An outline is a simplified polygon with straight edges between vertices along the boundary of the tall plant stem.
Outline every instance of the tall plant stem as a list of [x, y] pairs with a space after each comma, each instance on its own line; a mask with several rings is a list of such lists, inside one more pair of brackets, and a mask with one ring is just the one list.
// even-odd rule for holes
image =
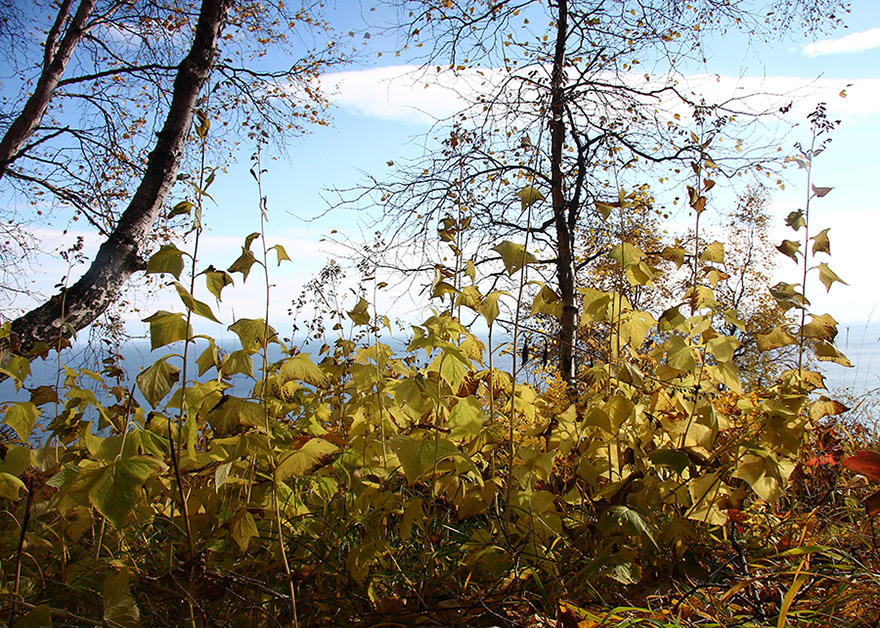
[[268, 411], [267, 394], [269, 361], [268, 356], [271, 287], [268, 266], [268, 248], [266, 242], [267, 200], [263, 194], [262, 183], [261, 144], [258, 140], [255, 156], [255, 177], [258, 189], [260, 216], [260, 235], [265, 291], [264, 328], [262, 354], [262, 373], [259, 398], [263, 412], [266, 435], [269, 443], [272, 480], [272, 492], [274, 519], [278, 536], [279, 547], [287, 583], [291, 610], [291, 628], [297, 628], [298, 624], [295, 588], [285, 545], [278, 492], [277, 461], [275, 457], [272, 434], [272, 427]]
[[805, 341], [805, 333], [804, 329], [806, 314], [806, 284], [809, 268], [809, 226], [810, 204], [812, 196], [812, 184], [811, 179], [813, 158], [817, 136], [817, 131], [815, 126], [812, 131], [811, 143], [807, 165], [807, 180], [806, 185], [807, 195], [804, 213], [804, 240], [802, 282], [802, 296], [804, 301], [801, 305], [800, 312], [800, 325], [798, 337], [798, 379], [803, 380], [803, 361]]

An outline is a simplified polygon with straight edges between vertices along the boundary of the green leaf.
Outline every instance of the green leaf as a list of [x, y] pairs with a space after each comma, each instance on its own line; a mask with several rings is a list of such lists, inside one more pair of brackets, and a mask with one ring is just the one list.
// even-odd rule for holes
[[132, 628], [140, 626], [140, 614], [134, 599], [130, 593], [129, 582], [130, 576], [128, 570], [123, 568], [119, 573], [108, 577], [103, 588], [103, 619], [116, 625]]
[[250, 250], [251, 245], [255, 239], [259, 238], [261, 235], [257, 232], [253, 232], [245, 238], [244, 250]]
[[324, 462], [326, 458], [339, 450], [338, 446], [322, 438], [314, 437], [305, 442], [301, 447], [283, 457], [276, 468], [275, 477], [279, 482], [293, 476], [301, 477], [307, 475]]
[[561, 300], [558, 294], [545, 284], [542, 284], [541, 288], [533, 301], [531, 308], [531, 315], [535, 315], [541, 313], [546, 314], [558, 320], [561, 316], [562, 312], [562, 305]]
[[537, 202], [545, 200], [545, 198], [541, 192], [537, 188], [531, 187], [526, 187], [514, 194], [521, 199], [522, 209], [525, 209]]
[[431, 438], [421, 439], [408, 436], [398, 436], [390, 440], [390, 445], [397, 455], [400, 461], [408, 483], [413, 483], [422, 477], [425, 472], [433, 469], [437, 463], [445, 459], [459, 455], [459, 451], [453, 443], [448, 440]]
[[243, 349], [248, 350], [259, 351], [267, 347], [269, 343], [277, 342], [277, 332], [262, 319], [247, 319], [243, 318], [230, 325], [228, 329], [237, 335], [239, 339]]
[[242, 274], [245, 281], [250, 273], [252, 267], [257, 261], [255, 257], [251, 251], [247, 249], [242, 249], [242, 254], [233, 263], [228, 269], [228, 273], [238, 272]]
[[820, 252], [830, 255], [830, 242], [828, 236], [829, 229], [825, 229], [818, 234], [810, 239], [813, 240], [812, 254]]
[[449, 416], [449, 424], [452, 429], [450, 436], [454, 439], [472, 436], [479, 434], [485, 418], [485, 414], [479, 402], [475, 396], [473, 395], [460, 399], [452, 409]]
[[758, 350], [762, 352], [780, 348], [797, 342], [796, 338], [790, 334], [781, 326], [777, 326], [769, 334], [757, 334], [756, 338]]
[[781, 244], [776, 247], [781, 253], [789, 257], [797, 263], [797, 253], [799, 252], [800, 242], [796, 241], [787, 240], [783, 240]]
[[814, 345], [814, 353], [818, 360], [823, 361], [827, 361], [839, 364], [848, 367], [852, 367], [850, 360], [831, 343], [821, 340]]
[[187, 323], [185, 318], [182, 314], [169, 312], [161, 310], [143, 320], [149, 323], [151, 344], [151, 351], [161, 347], [175, 342], [187, 340], [192, 334], [192, 329]]
[[242, 552], [246, 552], [250, 540], [259, 534], [255, 521], [251, 513], [246, 509], [242, 509], [231, 518], [228, 522], [230, 534], [237, 545]]
[[224, 288], [229, 285], [233, 285], [234, 281], [230, 274], [226, 271], [206, 270], [204, 273], [206, 280], [206, 287], [215, 297], [219, 302], [221, 299], [221, 293]]
[[623, 533], [635, 537], [643, 535], [647, 537], [656, 547], [658, 547], [652, 531], [638, 512], [626, 506], [620, 505], [607, 508], [599, 518], [598, 527], [601, 531], [607, 534]]
[[537, 262], [537, 257], [526, 251], [524, 246], [519, 244], [515, 244], [509, 241], [504, 241], [491, 249], [501, 255], [503, 263], [509, 275], [513, 274], [528, 264]]
[[221, 358], [221, 372], [223, 376], [231, 376], [237, 374], [242, 374], [254, 379], [253, 362], [251, 355], [251, 350], [241, 349], [230, 353]]
[[802, 227], [806, 227], [803, 211], [799, 209], [795, 211], [790, 212], [786, 218], [786, 225], [797, 231]]
[[277, 265], [280, 266], [283, 261], [291, 261], [291, 259], [288, 255], [284, 247], [279, 244], [277, 244], [270, 248], [275, 250], [277, 258]]
[[150, 456], [138, 455], [111, 461], [107, 464], [82, 470], [71, 486], [71, 492], [85, 492], [93, 506], [117, 528], [122, 528], [126, 518], [142, 496], [142, 486], [149, 478], [165, 469], [165, 465], [159, 460]]
[[209, 339], [208, 346], [199, 356], [195, 361], [199, 368], [199, 378], [211, 368], [219, 368], [220, 364], [220, 358], [219, 353], [213, 339]]
[[371, 317], [368, 310], [369, 303], [364, 299], [360, 298], [356, 306], [352, 310], [347, 312], [348, 317], [349, 316], [356, 326], [369, 324]]
[[184, 267], [184, 263], [183, 256], [187, 254], [173, 245], [162, 245], [158, 251], [152, 255], [148, 261], [146, 273], [151, 274], [167, 273], [179, 280]]
[[773, 503], [781, 496], [784, 485], [794, 467], [794, 464], [781, 464], [772, 455], [760, 456], [753, 454], [746, 454], [739, 463], [732, 476], [742, 479], [747, 482], [758, 497], [769, 503]]
[[835, 282], [839, 282], [845, 285], [849, 285], [838, 276], [824, 263], [819, 263], [816, 267], [819, 271], [819, 276], [820, 280], [826, 288], [826, 292], [830, 292], [831, 285]]
[[705, 262], [723, 263], [724, 257], [724, 248], [723, 243], [716, 241], [707, 246], [700, 256], [700, 261]]
[[7, 472], [0, 472], [0, 498], [12, 501], [17, 501], [20, 497], [20, 491], [27, 488], [26, 487], [23, 481], [17, 477]]
[[508, 293], [501, 291], [493, 291], [484, 296], [482, 302], [479, 306], [478, 311], [485, 319], [490, 328], [497, 318], [500, 312], [498, 304], [498, 300], [501, 295]]
[[11, 405], [7, 408], [3, 422], [14, 430], [23, 443], [27, 442], [34, 427], [41, 413], [37, 406], [31, 402], [19, 402]]
[[42, 604], [31, 609], [12, 624], [12, 628], [44, 628], [52, 626], [52, 618], [50, 605]]
[[146, 400], [155, 408], [158, 404], [170, 391], [179, 378], [180, 368], [167, 363], [168, 356], [162, 358], [137, 375], [136, 384]]
[[610, 216], [614, 209], [615, 205], [603, 202], [597, 201], [595, 204], [596, 209], [602, 217], [604, 221]]
[[685, 452], [679, 450], [664, 448], [660, 448], [651, 452], [648, 457], [655, 465], [668, 467], [674, 471], [680, 476], [690, 465], [690, 459]]
[[608, 254], [608, 257], [616, 261], [626, 268], [641, 261], [645, 256], [643, 251], [634, 245], [627, 243], [617, 244]]
[[185, 200], [176, 204], [168, 214], [167, 219], [171, 219], [179, 215], [188, 215], [192, 209], [195, 205], [190, 201]]
[[813, 338], [833, 342], [837, 335], [837, 322], [831, 315], [827, 314], [818, 315], [810, 314], [812, 320], [803, 326], [803, 333], [805, 338]]
[[266, 410], [261, 404], [236, 397], [223, 395], [216, 405], [211, 409], [206, 418], [214, 430], [214, 437], [224, 437], [237, 434], [244, 427], [265, 427]]
[[174, 285], [183, 303], [188, 310], [198, 315], [217, 323], [221, 322], [215, 316], [208, 305], [195, 299], [180, 283], [175, 282]]
[[295, 380], [301, 381], [316, 386], [326, 386], [328, 383], [327, 375], [311, 360], [309, 353], [301, 353], [283, 361], [279, 373], [284, 382]]

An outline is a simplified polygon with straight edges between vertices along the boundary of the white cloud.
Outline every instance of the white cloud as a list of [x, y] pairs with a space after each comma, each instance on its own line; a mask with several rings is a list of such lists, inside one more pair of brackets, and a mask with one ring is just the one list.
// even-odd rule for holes
[[808, 45], [803, 48], [803, 53], [811, 57], [823, 55], [857, 53], [880, 47], [880, 27], [868, 30], [855, 32], [839, 38], [822, 40]]
[[[362, 117], [424, 125], [431, 124], [467, 109], [481, 95], [486, 95], [502, 83], [507, 74], [501, 70], [436, 71], [409, 65], [403, 65], [323, 75], [320, 85], [336, 105]], [[647, 83], [643, 75], [633, 74], [623, 77], [623, 82], [638, 88], [656, 90], [666, 85], [674, 85], [677, 91], [695, 101], [724, 104], [731, 110], [749, 114], [772, 113], [793, 102], [787, 120], [803, 120], [818, 102], [827, 102], [829, 115], [837, 117], [880, 115], [880, 79], [848, 80], [844, 78], [813, 79], [791, 76], [776, 76], [672, 75], [668, 77], [653, 77]], [[690, 114], [689, 108], [670, 92], [660, 98], [648, 100], [670, 116], [676, 112], [683, 117]], [[596, 105], [598, 109], [614, 107], [613, 95], [605, 94], [603, 103]], [[523, 68], [522, 73], [536, 68]]]
[[364, 117], [420, 124], [430, 124], [460, 111], [466, 106], [473, 94], [488, 91], [490, 72], [471, 70], [455, 73], [448, 71], [441, 71], [409, 65], [402, 65], [327, 74], [321, 77], [321, 88], [335, 104]]

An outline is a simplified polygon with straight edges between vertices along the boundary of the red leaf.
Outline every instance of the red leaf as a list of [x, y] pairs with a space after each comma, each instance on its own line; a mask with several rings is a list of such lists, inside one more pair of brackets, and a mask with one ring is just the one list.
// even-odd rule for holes
[[857, 452], [852, 456], [842, 461], [843, 466], [852, 471], [863, 475], [875, 482], [880, 482], [880, 453], [873, 451], [863, 450]]
[[880, 491], [876, 491], [864, 500], [864, 504], [868, 515], [872, 517], [880, 513]]

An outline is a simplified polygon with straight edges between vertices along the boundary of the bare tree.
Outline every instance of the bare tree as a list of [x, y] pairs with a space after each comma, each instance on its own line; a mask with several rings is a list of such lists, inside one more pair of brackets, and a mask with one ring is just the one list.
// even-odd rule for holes
[[[145, 258], [167, 199], [179, 176], [193, 117], [210, 83], [211, 104], [224, 112], [211, 136], [222, 138], [224, 125], [282, 137], [308, 123], [322, 122], [322, 98], [308, 85], [311, 78], [337, 57], [332, 45], [320, 44], [318, 53], [288, 59], [289, 65], [278, 68], [261, 59], [267, 44], [279, 44], [293, 32], [284, 5], [230, 0], [201, 0], [195, 15], [183, 5], [174, 10], [155, 1], [104, 3], [100, 15], [94, 11], [97, 0], [82, 0], [75, 17], [70, 18], [71, 2], [62, 3], [48, 38], [36, 90], [7, 129], [5, 180], [24, 181], [51, 192], [86, 216], [107, 237], [85, 274], [74, 284], [12, 321], [9, 346], [22, 355], [42, 346], [53, 346], [93, 322], [116, 299], [129, 276], [145, 267]], [[154, 107], [159, 124], [154, 135], [151, 124], [136, 121], [130, 139], [116, 127], [112, 110], [103, 108], [102, 99], [112, 100], [112, 93], [95, 92], [106, 81], [121, 82], [139, 77], [128, 89], [135, 89], [124, 109], [130, 117], [132, 107]], [[96, 109], [101, 122], [88, 126], [94, 110], [71, 116], [71, 125], [46, 124], [46, 112], [57, 105], [59, 118], [66, 115], [61, 104], [69, 98]], [[89, 191], [90, 180], [105, 182], [125, 174], [127, 179], [103, 210]], [[75, 40], [89, 59], [77, 65], [86, 72], [60, 78]], [[112, 27], [134, 50], [115, 50], [106, 40]], [[90, 148], [102, 143], [116, 161], [96, 159]], [[177, 37], [189, 31], [191, 44], [181, 61]], [[304, 8], [296, 19], [312, 28], [316, 22]], [[125, 155], [116, 139], [132, 140], [133, 151]], [[155, 51], [154, 63], [140, 63], [149, 50]], [[148, 91], [166, 85], [167, 95]], [[138, 88], [147, 100], [137, 103]], [[142, 149], [147, 154], [142, 162], [136, 157]], [[78, 174], [95, 166], [89, 177]], [[63, 137], [76, 138], [73, 146]], [[64, 180], [56, 186], [53, 176]], [[100, 48], [103, 56], [93, 57]]]
[[[595, 203], [621, 207], [618, 191], [650, 170], [671, 173], [712, 165], [712, 176], [729, 177], [760, 162], [767, 155], [724, 155], [702, 139], [733, 132], [735, 115], [753, 117], [734, 100], [708, 104], [679, 84], [674, 73], [686, 63], [705, 64], [702, 36], [706, 31], [739, 28], [758, 36], [769, 36], [798, 22], [810, 28], [838, 20], [832, 9], [843, 9], [836, 0], [787, 0], [767, 3], [763, 12], [744, 2], [713, 0], [686, 5], [668, 0], [555, 0], [546, 4], [522, 0], [490, 3], [410, 2], [407, 45], [428, 42], [427, 60], [438, 67], [485, 77], [488, 86], [472, 100], [473, 106], [453, 118], [458, 126], [442, 150], [392, 182], [374, 182], [399, 243], [417, 243], [450, 216], [465, 212], [470, 232], [482, 254], [474, 263], [490, 261], [486, 244], [515, 235], [532, 238], [561, 304], [556, 358], [565, 381], [573, 381], [573, 350], [578, 316], [576, 271], [603, 252], [577, 250], [578, 230], [604, 227]], [[538, 205], [527, 222], [515, 193], [527, 185], [542, 190], [547, 202]], [[458, 146], [467, 137], [466, 153]], [[416, 267], [432, 267], [427, 261]]]
[[[38, 0], [29, 11], [9, 14], [31, 30], [45, 34], [44, 42], [34, 41], [16, 51], [16, 69], [4, 88], [4, 102], [0, 128], [0, 190], [5, 200], [0, 216], [19, 230], [20, 238], [9, 241], [10, 257], [27, 253], [28, 227], [56, 213], [60, 220], [82, 220], [103, 237], [109, 236], [147, 170], [150, 151], [170, 109], [184, 42], [194, 40], [200, 3], [157, 0], [66, 0], [60, 3]], [[226, 14], [222, 53], [213, 60], [211, 78], [200, 94], [217, 112], [209, 147], [214, 164], [222, 165], [241, 136], [259, 126], [273, 137], [276, 146], [315, 123], [322, 124], [326, 103], [311, 80], [343, 56], [310, 0], [300, 3], [232, 1]], [[3, 42], [14, 37], [0, 32]], [[0, 292], [10, 284], [2, 282]]]

